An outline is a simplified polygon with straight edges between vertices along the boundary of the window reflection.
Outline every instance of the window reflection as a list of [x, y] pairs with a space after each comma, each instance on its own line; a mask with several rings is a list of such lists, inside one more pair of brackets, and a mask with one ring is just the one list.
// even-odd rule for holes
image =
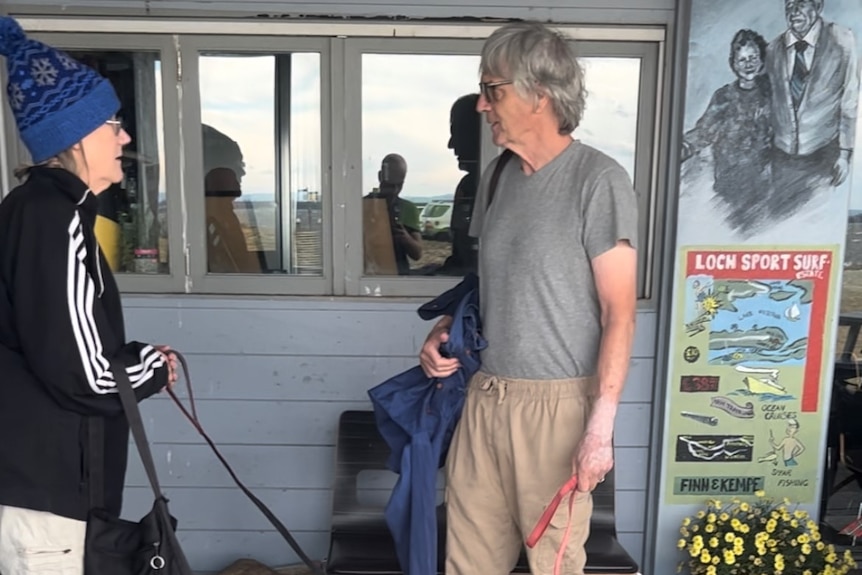
[[316, 53], [274, 54], [221, 54], [203, 54], [200, 59], [200, 82], [208, 272], [218, 274], [235, 273], [256, 274], [261, 273], [322, 274], [323, 231], [321, 182], [320, 57]]
[[150, 274], [168, 273], [169, 256], [163, 161], [162, 104], [161, 71], [158, 53], [111, 51], [71, 51], [70, 55], [98, 72], [113, 84], [121, 103], [120, 117], [132, 140], [123, 151], [123, 181], [110, 187], [98, 196], [99, 201], [96, 234], [109, 265], [114, 272]]
[[638, 96], [640, 89], [641, 59], [635, 58], [586, 57], [579, 59], [584, 68], [587, 93], [586, 106], [582, 122], [575, 132], [574, 137], [604, 152], [619, 162], [634, 181], [634, 173], [638, 110]]
[[[366, 275], [462, 275], [476, 266], [476, 242], [467, 233], [482, 167], [480, 161], [482, 118], [476, 111], [479, 56], [408, 54], [362, 54], [363, 233]], [[613, 156], [634, 179], [641, 60], [637, 58], [582, 57], [587, 79], [588, 96], [584, 119], [573, 136]], [[383, 175], [384, 158], [395, 153], [406, 162], [406, 173], [393, 194]], [[409, 256], [414, 231], [421, 238], [421, 254], [415, 259]], [[418, 209], [418, 224], [413, 213]]]
[[363, 236], [366, 275], [461, 275], [470, 265], [470, 245], [463, 244], [467, 234], [455, 233], [468, 225], [478, 179], [479, 163], [480, 118], [469, 95], [477, 90], [478, 56], [412, 54], [362, 54], [362, 73]]

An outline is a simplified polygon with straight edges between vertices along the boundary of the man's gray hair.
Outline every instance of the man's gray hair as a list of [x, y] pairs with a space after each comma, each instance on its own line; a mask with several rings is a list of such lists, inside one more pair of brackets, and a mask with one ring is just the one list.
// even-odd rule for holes
[[524, 96], [546, 95], [550, 100], [559, 123], [559, 132], [564, 135], [572, 133], [580, 123], [585, 106], [586, 93], [583, 68], [578, 61], [571, 41], [558, 32], [538, 23], [518, 22], [505, 25], [495, 31], [486, 41], [481, 52], [480, 74], [512, 80], [517, 91]]

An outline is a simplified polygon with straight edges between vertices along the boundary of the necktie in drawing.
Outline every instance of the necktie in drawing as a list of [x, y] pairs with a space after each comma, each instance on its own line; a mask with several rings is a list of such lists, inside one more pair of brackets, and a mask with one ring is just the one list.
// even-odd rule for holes
[[795, 43], [795, 59], [789, 86], [794, 108], [798, 109], [802, 96], [804, 92], [809, 72], [805, 63], [804, 54], [808, 46], [807, 42], [800, 40]]

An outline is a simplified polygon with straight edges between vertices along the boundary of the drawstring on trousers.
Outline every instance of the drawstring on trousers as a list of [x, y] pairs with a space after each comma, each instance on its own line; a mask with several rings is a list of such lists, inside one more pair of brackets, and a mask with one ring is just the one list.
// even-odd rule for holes
[[482, 382], [481, 389], [484, 391], [491, 392], [496, 389], [498, 396], [498, 404], [502, 404], [506, 395], [508, 384], [491, 375], [486, 380]]

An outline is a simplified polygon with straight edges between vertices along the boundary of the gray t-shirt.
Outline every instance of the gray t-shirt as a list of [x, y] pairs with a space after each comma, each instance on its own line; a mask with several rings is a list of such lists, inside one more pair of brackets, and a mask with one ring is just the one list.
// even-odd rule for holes
[[574, 140], [564, 151], [534, 174], [524, 175], [518, 155], [513, 156], [503, 168], [492, 204], [487, 208], [489, 180], [497, 161], [493, 161], [483, 173], [469, 233], [479, 239], [480, 302], [484, 333], [489, 347], [482, 353], [483, 371], [503, 377], [530, 379], [558, 379], [595, 375], [601, 334], [600, 309], [590, 261], [612, 248], [622, 239], [637, 247], [637, 200], [629, 177], [618, 163], [598, 150]]

